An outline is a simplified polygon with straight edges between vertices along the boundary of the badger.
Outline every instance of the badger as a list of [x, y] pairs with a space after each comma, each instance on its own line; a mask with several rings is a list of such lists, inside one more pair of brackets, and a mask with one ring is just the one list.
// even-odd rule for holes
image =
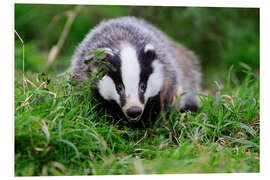
[[[134, 17], [121, 17], [103, 21], [92, 29], [89, 32], [77, 48], [72, 58], [72, 62], [69, 71], [71, 71], [77, 82], [87, 82], [92, 83], [89, 78], [92, 74], [98, 71], [99, 67], [96, 62], [87, 62], [91, 57], [90, 52], [101, 48], [105, 49], [106, 56], [103, 60], [110, 63], [112, 67], [95, 85], [92, 91], [104, 101], [116, 104], [129, 122], [136, 122], [140, 120], [145, 111], [146, 107], [151, 103], [160, 108], [160, 110], [167, 111], [174, 106], [182, 112], [189, 110], [197, 112], [200, 107], [200, 100], [198, 96], [200, 89], [200, 83], [201, 79], [200, 66], [194, 53], [170, 38], [153, 25], [142, 19]], [[179, 96], [181, 91], [181, 98], [174, 98]]]

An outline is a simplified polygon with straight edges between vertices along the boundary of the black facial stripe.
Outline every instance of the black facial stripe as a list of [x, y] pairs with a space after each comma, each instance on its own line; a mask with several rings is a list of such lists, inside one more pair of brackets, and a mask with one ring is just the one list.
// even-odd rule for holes
[[[144, 52], [144, 49], [142, 49], [137, 53], [139, 53], [138, 58], [141, 70], [140, 75], [140, 81], [139, 88], [141, 83], [144, 83], [146, 87], [144, 88], [147, 89], [147, 82], [149, 78], [149, 77], [153, 72], [152, 64], [153, 60], [154, 59], [148, 59]], [[143, 101], [145, 101], [144, 98], [144, 93], [146, 92], [140, 92], [139, 90], [139, 98], [142, 103], [146, 103]]]
[[111, 87], [111, 88], [115, 88], [118, 94], [119, 94], [120, 100], [120, 105], [121, 107], [125, 105], [126, 103], [126, 98], [125, 94], [119, 92], [117, 88], [118, 83], [119, 84], [123, 84], [122, 80], [121, 71], [121, 60], [119, 56], [117, 55], [112, 55], [114, 56], [109, 56], [108, 59], [109, 63], [113, 66], [116, 71], [112, 70], [109, 71], [107, 75], [112, 79], [115, 85], [115, 87]]
[[[147, 89], [147, 82], [149, 78], [149, 77], [152, 73], [153, 72], [153, 68], [152, 67], [148, 67], [146, 68], [141, 68], [140, 77], [140, 84], [143, 83], [145, 84], [145, 89]], [[139, 90], [139, 98], [142, 103], [144, 103], [144, 96], [145, 90], [144, 92], [140, 92]], [[139, 87], [140, 89], [140, 86]]]
[[121, 60], [119, 56], [117, 55], [109, 55], [107, 60], [108, 60], [111, 65], [118, 71], [121, 71]]
[[139, 94], [139, 98], [140, 102], [144, 104], [144, 100], [145, 102], [144, 98], [144, 94], [140, 93]]
[[120, 95], [120, 104], [122, 108], [126, 103], [126, 98], [125, 93], [124, 95]]
[[121, 61], [119, 57], [120, 56], [114, 55], [109, 55], [109, 57], [107, 59], [108, 62], [113, 66], [114, 70], [112, 69], [108, 71], [108, 76], [111, 77], [115, 84], [122, 83], [121, 70]]
[[121, 107], [125, 105], [126, 103], [126, 98], [125, 94], [120, 94], [122, 93], [118, 92], [117, 87], [118, 84], [123, 84], [121, 75], [121, 71], [109, 71], [107, 75], [113, 80], [115, 87], [111, 87], [111, 88], [115, 88], [117, 92], [119, 95], [120, 99], [120, 103]]

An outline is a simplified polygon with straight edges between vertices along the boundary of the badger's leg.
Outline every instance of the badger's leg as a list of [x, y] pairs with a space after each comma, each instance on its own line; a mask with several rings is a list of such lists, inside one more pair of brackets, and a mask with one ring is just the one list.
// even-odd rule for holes
[[190, 111], [194, 112], [198, 112], [200, 108], [200, 100], [198, 96], [194, 93], [189, 93], [185, 95], [184, 94], [181, 98], [180, 105], [180, 112]]
[[[184, 94], [182, 86], [178, 86], [176, 94], [173, 100], [173, 106], [178, 109], [180, 110], [180, 112], [190, 111], [194, 112], [198, 112], [200, 108], [200, 100], [196, 92], [190, 92], [184, 91]], [[181, 94], [183, 93], [183, 95]]]
[[174, 56], [176, 57], [177, 62], [179, 69], [180, 72], [181, 70], [181, 77], [179, 77], [179, 83], [180, 83], [179, 87], [181, 87], [181, 92], [177, 91], [177, 96], [179, 96], [179, 94], [183, 94], [180, 98], [180, 100], [178, 97], [178, 102], [176, 102], [177, 108], [179, 108], [181, 112], [188, 111], [188, 110], [196, 112], [200, 109], [200, 99], [198, 95], [200, 91], [200, 84], [201, 78], [200, 67], [197, 59], [195, 55], [192, 51], [187, 50], [186, 48], [181, 45], [177, 43], [173, 43], [172, 47]]

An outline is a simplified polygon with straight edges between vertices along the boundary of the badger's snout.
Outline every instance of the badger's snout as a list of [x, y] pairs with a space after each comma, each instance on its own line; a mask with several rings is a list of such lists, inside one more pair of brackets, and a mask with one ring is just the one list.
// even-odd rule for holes
[[126, 110], [126, 114], [130, 120], [135, 120], [139, 119], [140, 115], [141, 117], [142, 112], [142, 108], [138, 106], [133, 106], [131, 107]]

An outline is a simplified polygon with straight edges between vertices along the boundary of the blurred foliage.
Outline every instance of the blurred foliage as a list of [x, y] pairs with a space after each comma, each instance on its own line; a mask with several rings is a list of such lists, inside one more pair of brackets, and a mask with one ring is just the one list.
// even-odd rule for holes
[[[69, 65], [71, 57], [76, 47], [82, 40], [87, 32], [101, 21], [107, 19], [123, 16], [134, 16], [142, 18], [157, 26], [169, 36], [194, 51], [198, 56], [201, 62], [205, 80], [209, 82], [220, 78], [225, 80], [225, 74], [222, 72], [233, 64], [236, 75], [240, 80], [244, 78], [244, 74], [240, 70], [239, 65], [244, 63], [257, 72], [259, 71], [259, 9], [253, 8], [219, 8], [185, 7], [158, 7], [128, 6], [97, 6], [89, 5], [82, 8], [75, 19], [72, 25], [66, 41], [55, 63], [50, 71], [57, 73], [66, 69]], [[63, 13], [73, 9], [75, 5], [53, 5], [15, 4], [15, 28], [26, 43], [25, 64], [25, 69], [34, 72], [39, 72], [44, 70], [44, 64], [51, 47], [56, 44], [68, 17]], [[15, 68], [21, 68], [21, 45], [15, 40]]]

